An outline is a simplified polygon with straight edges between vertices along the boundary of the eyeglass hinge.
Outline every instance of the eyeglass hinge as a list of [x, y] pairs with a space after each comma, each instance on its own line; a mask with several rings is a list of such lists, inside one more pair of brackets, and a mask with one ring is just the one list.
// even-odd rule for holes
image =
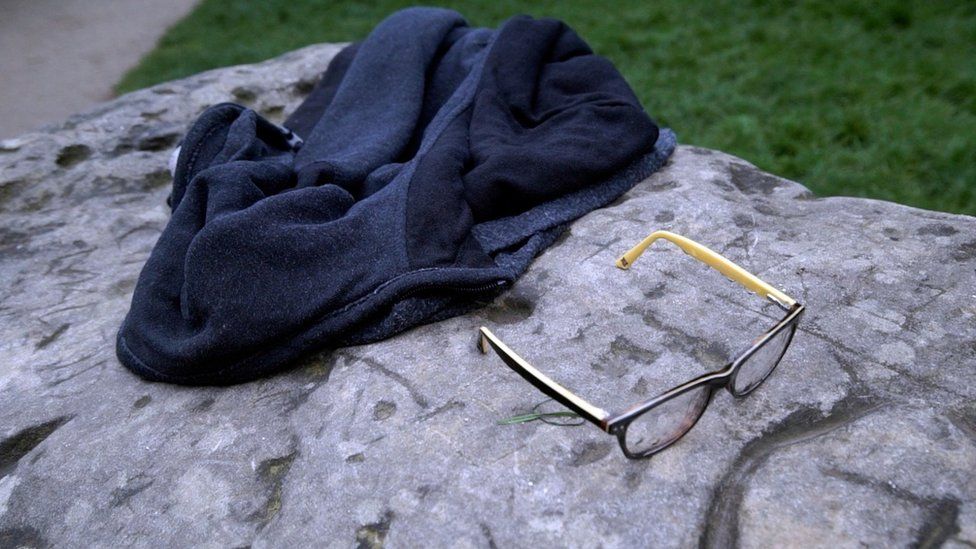
[[787, 304], [781, 301], [771, 294], [767, 294], [767, 298], [774, 303], [787, 312], [790, 308]]

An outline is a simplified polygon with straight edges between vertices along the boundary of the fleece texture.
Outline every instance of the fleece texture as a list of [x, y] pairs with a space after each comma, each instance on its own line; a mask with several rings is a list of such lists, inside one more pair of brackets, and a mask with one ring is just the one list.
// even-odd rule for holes
[[414, 326], [461, 314], [485, 303], [509, 287], [575, 218], [610, 203], [664, 163], [675, 147], [675, 135], [656, 126], [612, 63], [596, 54], [568, 27], [560, 21], [517, 16], [495, 29], [471, 28], [457, 12], [416, 7], [390, 15], [362, 42], [343, 49], [307, 98], [281, 128], [243, 106], [227, 103], [208, 108], [188, 130], [178, 154], [170, 200], [172, 216], [143, 269], [116, 342], [120, 362], [146, 379], [186, 384], [225, 384], [246, 381], [280, 370], [304, 354], [317, 350], [377, 341]]

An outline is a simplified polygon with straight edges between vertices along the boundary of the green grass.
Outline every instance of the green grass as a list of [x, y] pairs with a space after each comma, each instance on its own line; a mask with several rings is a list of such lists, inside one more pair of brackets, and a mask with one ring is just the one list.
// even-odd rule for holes
[[[613, 60], [639, 95], [648, 111], [661, 123], [677, 130], [680, 142], [723, 150], [751, 161], [766, 170], [802, 182], [820, 195], [851, 195], [881, 198], [926, 208], [976, 215], [976, 2], [768, 2], [695, 0], [539, 1], [462, 0], [436, 3], [458, 9], [474, 24], [493, 26], [515, 13], [560, 17], [574, 27], [597, 51]], [[215, 67], [262, 60], [311, 43], [361, 40], [382, 17], [409, 3], [397, 0], [316, 2], [311, 0], [204, 0], [194, 12], [167, 32], [155, 49], [117, 85], [124, 92]]]

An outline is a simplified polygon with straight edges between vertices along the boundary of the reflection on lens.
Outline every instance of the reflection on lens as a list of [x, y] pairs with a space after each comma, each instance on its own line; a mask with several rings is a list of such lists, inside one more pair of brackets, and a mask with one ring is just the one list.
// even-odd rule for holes
[[782, 357], [792, 337], [796, 325], [794, 321], [792, 324], [781, 330], [741, 364], [734, 380], [733, 391], [737, 394], [744, 394], [750, 392], [761, 384], [776, 366]]
[[659, 450], [672, 443], [686, 433], [695, 423], [706, 406], [711, 391], [710, 387], [705, 386], [690, 390], [651, 409], [632, 421], [627, 428], [625, 436], [625, 444], [629, 452], [636, 454], [643, 454]]

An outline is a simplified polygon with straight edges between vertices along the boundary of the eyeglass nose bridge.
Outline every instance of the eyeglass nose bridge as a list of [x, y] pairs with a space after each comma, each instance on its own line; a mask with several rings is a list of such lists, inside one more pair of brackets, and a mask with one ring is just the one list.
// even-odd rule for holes
[[723, 369], [727, 371], [727, 374], [721, 378], [721, 387], [733, 397], [737, 399], [742, 398], [746, 395], [744, 394], [737, 394], [734, 389], [734, 382], [738, 369], [739, 363], [736, 361], [732, 361]]

